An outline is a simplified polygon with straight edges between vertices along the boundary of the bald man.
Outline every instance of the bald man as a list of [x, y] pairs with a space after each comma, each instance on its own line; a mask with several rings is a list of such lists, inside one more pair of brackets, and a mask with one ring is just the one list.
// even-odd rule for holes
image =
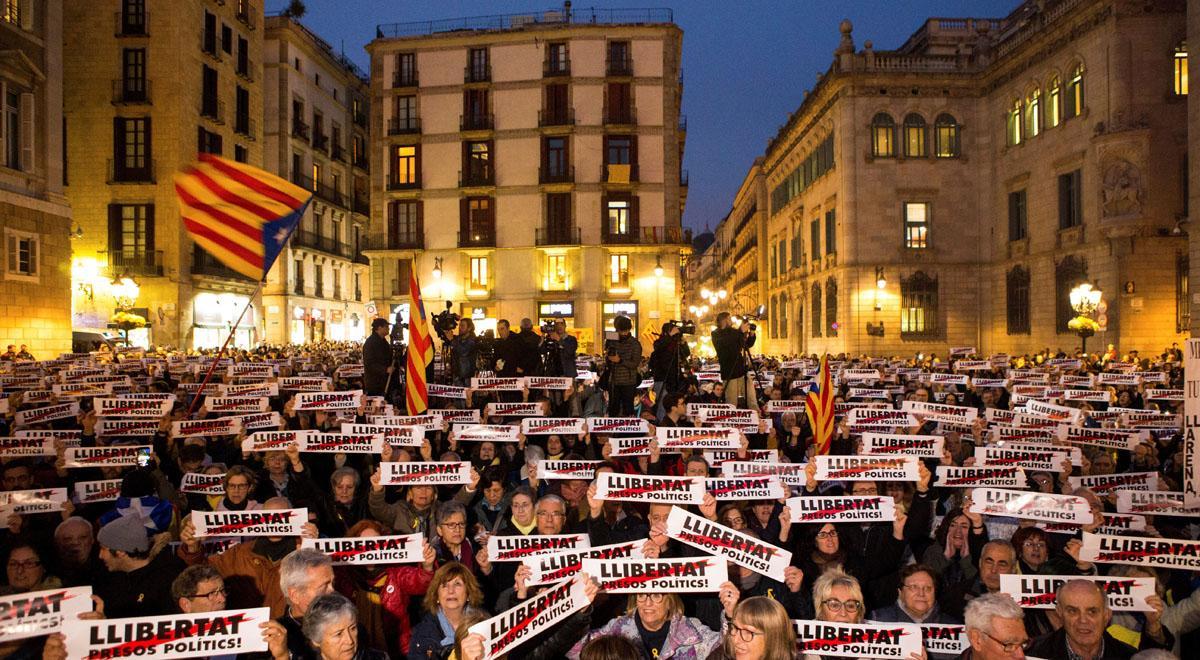
[[1142, 649], [1171, 649], [1175, 638], [1161, 625], [1161, 616], [1165, 605], [1157, 595], [1146, 597], [1146, 603], [1154, 609], [1145, 613], [1145, 622], [1137, 649], [1117, 639], [1106, 632], [1112, 616], [1107, 599], [1095, 582], [1084, 580], [1070, 580], [1058, 589], [1056, 611], [1064, 623], [1059, 630], [1034, 639], [1026, 650], [1027, 655], [1046, 658], [1081, 658], [1085, 660], [1126, 660]]

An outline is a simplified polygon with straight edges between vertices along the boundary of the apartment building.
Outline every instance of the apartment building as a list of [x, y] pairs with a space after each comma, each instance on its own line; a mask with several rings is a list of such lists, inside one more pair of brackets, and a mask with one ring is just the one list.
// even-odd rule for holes
[[383, 312], [407, 319], [409, 273], [418, 274], [427, 311], [439, 312], [445, 303], [485, 331], [501, 319], [564, 317], [585, 351], [595, 349], [618, 314], [629, 315], [643, 341], [666, 320], [679, 317], [681, 305], [681, 257], [689, 251], [690, 238], [679, 226], [688, 188], [681, 167], [686, 127], [680, 116], [682, 33], [667, 10], [570, 11], [569, 2], [563, 11], [378, 26], [376, 39], [367, 47], [371, 60], [372, 216], [380, 219], [371, 230], [371, 293]]

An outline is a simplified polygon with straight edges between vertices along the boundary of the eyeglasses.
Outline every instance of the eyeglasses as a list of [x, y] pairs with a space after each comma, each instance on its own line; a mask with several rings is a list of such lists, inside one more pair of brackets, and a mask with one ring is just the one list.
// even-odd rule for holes
[[850, 612], [858, 612], [862, 607], [862, 603], [856, 600], [842, 601], [835, 599], [828, 599], [822, 602], [822, 606], [828, 610], [834, 612], [841, 612], [844, 610]]
[[32, 570], [40, 566], [41, 564], [40, 560], [35, 559], [21, 561], [17, 560], [10, 560], [8, 563], [8, 567], [14, 569]]
[[933, 593], [935, 589], [932, 585], [924, 585], [906, 584], [902, 587], [909, 592], [921, 594]]
[[757, 636], [766, 634], [765, 633], [752, 630], [748, 628], [744, 628], [732, 622], [730, 623], [731, 631], [740, 641], [747, 643], [751, 642]]
[[636, 602], [644, 602], [648, 601], [652, 603], [659, 603], [663, 602], [665, 595], [661, 593], [656, 593], [648, 594], [642, 593], [636, 595]]
[[512, 509], [517, 510], [525, 510], [531, 508], [533, 504], [527, 503], [515, 503], [515, 502], [510, 505]]
[[463, 522], [444, 522], [439, 524], [447, 528], [452, 530], [461, 529], [465, 529], [467, 523]]
[[828, 531], [822, 531], [817, 533], [816, 538], [821, 540], [833, 538], [838, 538], [838, 533], [836, 529]]
[[541, 512], [537, 512], [536, 516], [540, 518], [560, 518], [565, 517], [565, 514], [560, 512], [547, 512], [543, 511]]
[[1023, 548], [1028, 549], [1041, 549], [1043, 550], [1047, 548], [1047, 544], [1042, 541], [1034, 541], [1030, 540], [1032, 541], [1027, 541], [1023, 544]]
[[1009, 654], [1015, 653], [1017, 650], [1025, 648], [1030, 643], [1028, 639], [1017, 642], [1005, 642], [995, 637], [989, 633], [981, 630], [983, 634], [996, 643], [1001, 646], [1004, 653]]
[[204, 594], [196, 594], [187, 598], [191, 599], [206, 599], [214, 597], [226, 595], [226, 589], [223, 587], [219, 588]]
[[227, 490], [234, 491], [248, 490], [250, 487], [249, 483], [229, 483], [225, 486]]

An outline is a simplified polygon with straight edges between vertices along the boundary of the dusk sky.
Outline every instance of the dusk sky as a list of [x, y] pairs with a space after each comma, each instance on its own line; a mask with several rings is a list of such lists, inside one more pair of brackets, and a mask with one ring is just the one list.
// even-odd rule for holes
[[[682, 1], [612, 0], [605, 2], [579, 0], [574, 3], [575, 12], [591, 6], [610, 8], [670, 7], [674, 12], [674, 20], [683, 30], [684, 113], [689, 120], [684, 166], [689, 171], [690, 189], [683, 225], [699, 230], [714, 227], [727, 212], [746, 171], [815, 82], [818, 73], [827, 71], [839, 39], [838, 25], [844, 17], [853, 21], [856, 48], [870, 39], [878, 50], [896, 48], [929, 17], [1001, 17], [1018, 5], [1018, 0], [697, 0]], [[368, 61], [363, 47], [374, 38], [376, 24], [511, 13], [532, 14], [561, 7], [558, 3], [533, 0], [307, 0], [308, 12], [303, 22], [367, 70]], [[265, 9], [270, 13], [285, 8], [287, 0], [267, 0]]]

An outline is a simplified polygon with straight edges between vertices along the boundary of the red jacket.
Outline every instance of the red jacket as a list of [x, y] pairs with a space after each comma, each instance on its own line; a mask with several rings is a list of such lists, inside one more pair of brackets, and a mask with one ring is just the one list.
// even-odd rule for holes
[[[348, 566], [335, 569], [334, 586], [336, 590], [351, 599], [359, 609], [361, 620], [364, 608], [380, 608], [384, 627], [389, 637], [395, 636], [399, 652], [402, 656], [408, 652], [412, 626], [408, 613], [410, 597], [423, 595], [430, 587], [433, 575], [419, 566], [395, 566], [382, 570], [382, 582], [376, 580], [369, 586], [365, 587]], [[371, 640], [377, 644], [382, 640]]]

